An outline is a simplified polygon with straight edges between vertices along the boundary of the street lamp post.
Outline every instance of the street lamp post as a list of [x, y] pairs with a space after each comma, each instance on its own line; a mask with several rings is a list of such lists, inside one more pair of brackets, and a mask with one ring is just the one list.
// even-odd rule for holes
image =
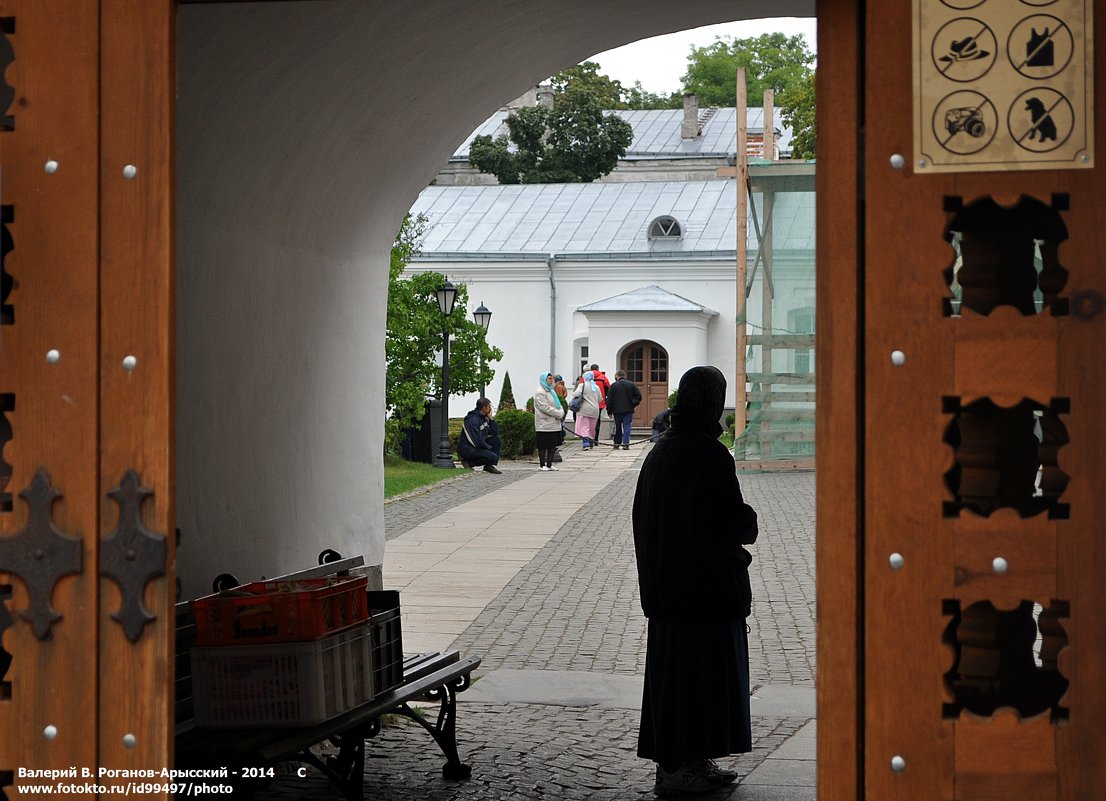
[[[486, 332], [489, 329], [492, 312], [481, 303], [480, 305], [473, 313], [473, 317], [476, 323]], [[483, 398], [485, 393], [485, 387], [483, 381], [483, 371], [484, 365], [482, 348], [481, 347], [479, 364], [481, 377], [480, 388], [480, 397]]]
[[439, 445], [439, 451], [433, 462], [434, 467], [453, 469], [454, 465], [449, 441], [448, 424], [449, 366], [449, 331], [445, 321], [452, 314], [457, 293], [456, 289], [447, 279], [443, 286], [436, 291], [436, 296], [440, 311], [443, 316], [443, 344], [442, 351], [443, 357], [441, 391], [441, 425]]

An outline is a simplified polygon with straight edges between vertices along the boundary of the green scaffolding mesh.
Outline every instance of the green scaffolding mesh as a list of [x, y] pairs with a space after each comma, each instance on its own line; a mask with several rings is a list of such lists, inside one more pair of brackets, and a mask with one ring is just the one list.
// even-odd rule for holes
[[747, 394], [744, 428], [739, 415], [735, 423], [735, 458], [745, 461], [811, 459], [814, 455], [815, 369], [815, 207], [813, 163], [769, 162], [750, 165], [747, 297], [744, 318], [748, 340], [746, 352]]

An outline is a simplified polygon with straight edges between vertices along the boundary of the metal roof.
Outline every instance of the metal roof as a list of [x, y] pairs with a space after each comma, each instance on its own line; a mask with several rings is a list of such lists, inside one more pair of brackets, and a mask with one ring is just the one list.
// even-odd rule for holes
[[[452, 186], [430, 186], [422, 192], [410, 212], [427, 216], [431, 225], [421, 245], [422, 259], [478, 254], [580, 254], [585, 257], [676, 257], [694, 254], [700, 257], [736, 250], [736, 194], [733, 180], [706, 181]], [[776, 194], [772, 217], [775, 250], [814, 251], [814, 192], [787, 192]], [[648, 224], [663, 214], [678, 219], [683, 238], [648, 240]], [[765, 220], [762, 195], [755, 195], [755, 218], [763, 231]], [[751, 209], [747, 247], [754, 249], [758, 246]]]
[[715, 316], [717, 312], [691, 300], [670, 292], [656, 285], [649, 285], [576, 308], [580, 312], [697, 312]]
[[[634, 138], [625, 156], [626, 160], [704, 156], [723, 157], [736, 151], [736, 111], [733, 107], [712, 109], [701, 106], [699, 118], [706, 119], [700, 136], [685, 141], [681, 136], [683, 109], [633, 110], [618, 110], [606, 112], [623, 117], [634, 130]], [[498, 136], [507, 134], [506, 118], [509, 112], [501, 108], [470, 134], [454, 153], [451, 160], [467, 161], [472, 140], [479, 135]], [[747, 109], [747, 128], [749, 134], [763, 134], [763, 108], [753, 107]], [[790, 150], [791, 130], [782, 125], [777, 108], [774, 127], [781, 134], [778, 143], [780, 150], [785, 153]]]

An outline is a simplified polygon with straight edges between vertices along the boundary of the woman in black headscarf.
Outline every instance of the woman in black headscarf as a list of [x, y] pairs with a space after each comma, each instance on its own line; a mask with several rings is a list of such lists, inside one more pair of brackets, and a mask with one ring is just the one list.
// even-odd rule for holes
[[754, 543], [758, 533], [756, 512], [743, 501], [732, 455], [718, 440], [725, 397], [726, 379], [716, 367], [694, 367], [681, 378], [669, 430], [658, 441], [642, 465], [633, 506], [633, 525], [642, 609], [648, 620], [648, 643], [638, 756], [658, 762], [655, 792], [659, 795], [705, 792], [733, 781], [736, 773], [719, 768], [712, 759], [751, 750], [748, 649], [745, 619], [750, 614], [751, 596], [748, 569], [752, 557], [742, 546]]

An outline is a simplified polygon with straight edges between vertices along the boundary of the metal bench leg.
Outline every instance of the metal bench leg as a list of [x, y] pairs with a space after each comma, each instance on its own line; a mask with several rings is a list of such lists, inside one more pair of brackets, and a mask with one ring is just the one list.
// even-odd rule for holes
[[328, 757], [324, 766], [316, 762], [338, 787], [345, 801], [363, 801], [364, 765], [365, 752], [364, 741], [365, 737], [376, 733], [368, 731], [354, 730], [331, 738], [331, 741], [339, 746], [339, 753], [335, 756]]
[[460, 684], [462, 689], [468, 686], [467, 675], [463, 679], [427, 693], [426, 697], [431, 700], [440, 701], [440, 708], [436, 725], [430, 724], [424, 717], [413, 710], [405, 703], [398, 708], [398, 712], [416, 721], [431, 735], [448, 760], [442, 769], [443, 777], [449, 779], [468, 779], [472, 772], [471, 766], [460, 761], [456, 743], [456, 685]]

